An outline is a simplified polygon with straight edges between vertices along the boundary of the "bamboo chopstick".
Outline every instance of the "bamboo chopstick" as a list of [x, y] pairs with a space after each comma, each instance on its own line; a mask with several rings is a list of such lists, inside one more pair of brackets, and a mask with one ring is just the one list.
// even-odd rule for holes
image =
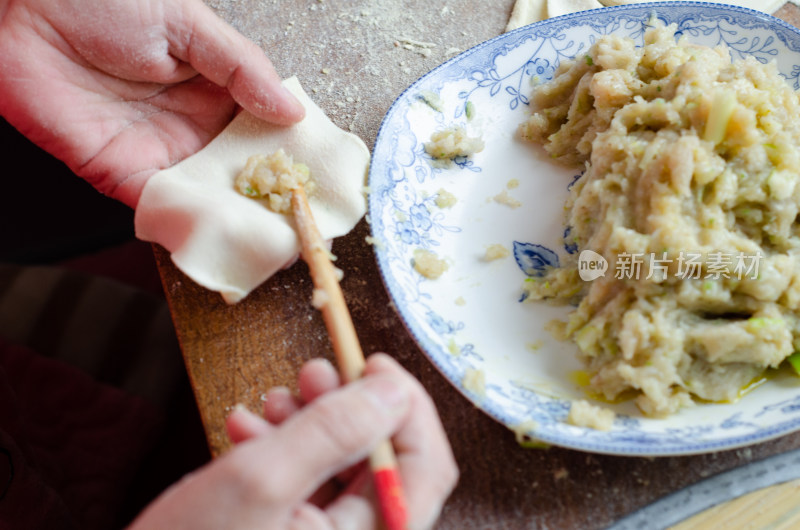
[[[324, 299], [319, 308], [322, 313], [333, 347], [343, 382], [351, 382], [361, 377], [365, 364], [365, 359], [333, 265], [328, 251], [316, 225], [303, 187], [300, 185], [292, 191], [291, 205], [302, 248], [302, 257], [308, 264], [315, 289], [322, 291]], [[407, 528], [407, 510], [394, 449], [389, 439], [381, 442], [372, 452], [369, 459], [379, 504], [387, 530], [402, 530]]]

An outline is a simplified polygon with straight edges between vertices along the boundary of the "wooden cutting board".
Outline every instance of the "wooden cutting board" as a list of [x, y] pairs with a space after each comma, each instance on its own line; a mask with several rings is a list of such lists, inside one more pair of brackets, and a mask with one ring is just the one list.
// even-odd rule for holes
[[800, 478], [785, 483], [761, 489], [727, 502], [723, 503], [694, 516], [672, 527], [673, 530], [702, 530], [742, 528], [765, 529], [793, 529], [800, 528]]
[[800, 448], [721, 473], [678, 491], [628, 516], [611, 526], [608, 530], [631, 530], [635, 528], [668, 528], [672, 530], [763, 529], [800, 529]]

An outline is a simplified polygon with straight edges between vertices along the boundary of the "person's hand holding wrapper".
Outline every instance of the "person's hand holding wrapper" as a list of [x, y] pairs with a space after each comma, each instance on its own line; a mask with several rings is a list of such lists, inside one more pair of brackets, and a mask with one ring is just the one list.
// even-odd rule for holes
[[176, 163], [200, 149], [229, 123], [238, 105], [262, 119], [279, 124], [291, 124], [303, 118], [303, 107], [280, 84], [281, 80], [263, 51], [220, 19], [199, 0], [0, 0], [0, 114], [32, 141], [61, 160], [100, 191], [135, 208], [142, 188], [149, 176]]
[[[148, 177], [198, 151], [226, 126], [239, 106], [268, 122], [289, 125], [303, 118], [303, 108], [280, 84], [280, 79], [264, 52], [221, 20], [199, 0], [0, 0], [0, 114], [12, 125], [102, 192], [135, 208]], [[228, 419], [228, 431], [236, 447], [170, 488], [137, 518], [132, 528], [242, 529], [247, 528], [371, 528], [378, 524], [364, 459], [378, 440], [393, 439], [413, 529], [431, 527], [459, 475], [433, 403], [418, 382], [386, 355], [369, 357], [364, 378], [342, 387], [333, 366], [323, 361], [310, 361], [299, 374], [299, 399], [280, 388], [269, 391], [263, 418], [239, 408]]]

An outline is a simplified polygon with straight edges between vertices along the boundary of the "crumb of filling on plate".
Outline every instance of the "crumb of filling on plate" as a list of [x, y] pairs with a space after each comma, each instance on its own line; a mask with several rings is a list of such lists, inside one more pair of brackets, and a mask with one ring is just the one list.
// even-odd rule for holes
[[419, 93], [417, 97], [421, 101], [427, 105], [432, 109], [438, 112], [442, 112], [444, 109], [444, 102], [439, 95], [434, 92], [428, 90], [424, 90]]
[[544, 345], [544, 342], [541, 340], [536, 340], [536, 341], [529, 343], [526, 344], [526, 347], [529, 351], [533, 352], [539, 352]]
[[461, 350], [458, 345], [453, 338], [451, 338], [448, 344], [447, 348], [449, 353], [452, 355], [457, 357], [461, 354]]
[[448, 128], [434, 132], [431, 136], [430, 141], [424, 143], [424, 150], [435, 159], [452, 160], [458, 157], [468, 157], [483, 150], [484, 146], [483, 140], [479, 137], [469, 137], [464, 127], [458, 126], [453, 126]]
[[538, 423], [532, 420], [526, 420], [510, 428], [515, 435], [515, 438], [518, 444], [523, 447], [533, 449], [546, 449], [550, 447], [547, 443], [541, 441], [530, 435], [529, 433], [534, 432], [538, 429]]
[[435, 200], [435, 204], [440, 208], [450, 208], [456, 204], [458, 199], [454, 194], [442, 188], [440, 188], [437, 192]]
[[511, 208], [519, 208], [523, 204], [518, 200], [510, 195], [507, 190], [504, 189], [503, 191], [496, 195], [491, 198], [494, 202], [508, 206]]
[[266, 199], [269, 209], [277, 213], [287, 213], [291, 211], [291, 198], [292, 190], [303, 184], [305, 191], [309, 194], [313, 193], [315, 185], [308, 168], [304, 163], [295, 163], [292, 156], [288, 154], [281, 148], [273, 153], [268, 155], [259, 154], [249, 157], [244, 168], [235, 178], [234, 185], [237, 191], [248, 197], [262, 199]]
[[774, 62], [763, 64], [751, 56], [732, 61], [728, 48], [699, 46], [675, 37], [675, 26], [656, 25], [645, 30], [644, 47], [636, 47], [632, 40], [613, 35], [603, 36], [583, 55], [560, 65], [551, 81], [536, 86], [531, 97], [531, 115], [519, 128], [524, 137], [541, 144], [554, 160], [585, 169], [572, 187], [565, 207], [571, 243], [604, 257], [609, 268], [601, 278], [581, 280], [578, 253], [568, 255], [560, 267], [524, 283], [529, 299], [577, 304], [563, 328], [564, 335], [577, 344], [580, 357], [591, 374], [590, 390], [609, 401], [633, 391], [639, 409], [648, 416], [663, 417], [700, 401], [734, 402], [770, 369], [775, 369], [800, 348], [800, 227], [800, 96], [781, 77]]
[[486, 389], [485, 374], [483, 370], [472, 368], [467, 368], [462, 379], [462, 384], [464, 388], [480, 397], [485, 397], [486, 393]]
[[581, 427], [586, 427], [598, 430], [611, 430], [616, 414], [610, 409], [592, 404], [585, 400], [572, 400], [567, 420], [569, 424]]
[[448, 265], [446, 261], [438, 257], [434, 252], [424, 249], [416, 249], [413, 254], [413, 268], [421, 275], [429, 279], [437, 279], [448, 269]]
[[484, 255], [484, 261], [492, 261], [506, 258], [510, 255], [510, 251], [506, 247], [501, 244], [492, 244], [488, 246]]

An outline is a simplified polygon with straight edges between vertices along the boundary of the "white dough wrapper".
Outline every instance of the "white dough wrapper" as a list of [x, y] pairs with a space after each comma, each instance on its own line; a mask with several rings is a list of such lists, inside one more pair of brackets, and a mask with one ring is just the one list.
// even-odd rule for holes
[[504, 30], [508, 32], [523, 26], [548, 18], [547, 11], [547, 4], [546, 0], [516, 0], [510, 17]]
[[283, 83], [304, 105], [306, 112], [304, 120], [290, 127], [277, 126], [264, 122], [243, 111], [214, 139], [203, 149], [172, 167], [156, 173], [147, 181], [135, 213], [135, 229], [138, 238], [159, 244], [168, 250], [175, 265], [199, 285], [220, 293], [227, 303], [236, 303], [280, 269], [300, 251], [300, 244], [290, 217], [270, 211], [264, 201], [245, 197], [234, 190], [234, 179], [251, 155], [271, 153], [281, 148], [308, 167], [317, 186], [308, 200], [323, 239], [332, 239], [350, 232], [367, 211], [364, 189], [370, 156], [369, 150], [360, 138], [337, 127], [307, 95], [296, 78], [289, 78]]
[[[554, 17], [588, 9], [657, 1], [659, 0], [516, 0], [505, 30], [507, 32], [532, 23]], [[772, 14], [788, 0], [705, 0], [710, 2], [730, 4], [749, 8]], [[800, 5], [800, 0], [789, 0], [795, 4]]]

